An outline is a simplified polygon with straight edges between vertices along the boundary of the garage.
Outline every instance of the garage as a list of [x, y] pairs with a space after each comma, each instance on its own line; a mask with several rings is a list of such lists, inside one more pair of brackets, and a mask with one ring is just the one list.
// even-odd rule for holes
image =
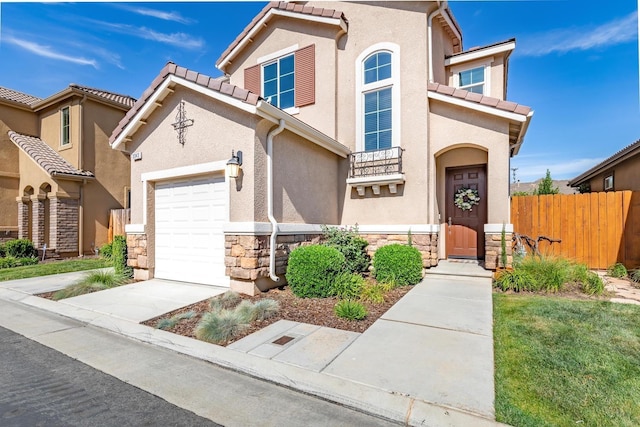
[[225, 274], [224, 259], [225, 255], [223, 226], [228, 217], [228, 199], [224, 175], [194, 177], [176, 180], [157, 182], [155, 188], [155, 277], [165, 279], [221, 286], [229, 286], [229, 279]]

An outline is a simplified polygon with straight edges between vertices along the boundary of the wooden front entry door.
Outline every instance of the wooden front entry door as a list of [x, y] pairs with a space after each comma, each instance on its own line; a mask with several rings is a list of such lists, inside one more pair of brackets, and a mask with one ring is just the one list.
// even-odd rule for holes
[[[446, 168], [446, 175], [446, 245], [447, 257], [456, 258], [483, 259], [485, 250], [484, 237], [484, 226], [487, 216], [487, 207], [486, 174], [484, 165], [454, 168]], [[477, 190], [480, 198], [479, 203], [470, 210], [463, 210], [456, 206], [454, 202], [455, 195], [461, 188], [469, 188]]]

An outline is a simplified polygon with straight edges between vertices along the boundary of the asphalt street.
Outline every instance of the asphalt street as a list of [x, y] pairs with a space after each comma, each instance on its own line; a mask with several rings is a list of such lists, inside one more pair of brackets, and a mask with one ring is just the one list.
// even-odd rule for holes
[[103, 373], [56, 351], [0, 327], [0, 425], [5, 427], [42, 426], [52, 427], [63, 426], [214, 426], [219, 425], [151, 394]]

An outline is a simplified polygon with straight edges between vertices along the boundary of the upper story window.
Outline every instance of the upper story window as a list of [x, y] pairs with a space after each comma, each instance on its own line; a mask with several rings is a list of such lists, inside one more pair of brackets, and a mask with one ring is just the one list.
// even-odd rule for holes
[[262, 96], [270, 103], [282, 109], [290, 108], [295, 106], [295, 76], [294, 55], [293, 54], [278, 59], [263, 66], [262, 70], [263, 74], [263, 85]]
[[67, 146], [70, 142], [70, 114], [69, 107], [65, 107], [61, 109], [61, 135], [60, 146]]
[[256, 65], [244, 69], [244, 88], [262, 97], [268, 102], [292, 114], [298, 112], [297, 108], [315, 103], [315, 45], [310, 45], [299, 49], [297, 44], [277, 52], [258, 58]]
[[392, 77], [391, 62], [392, 57], [390, 52], [378, 52], [371, 55], [364, 61], [364, 83], [367, 84], [376, 82], [382, 80], [388, 79]]
[[612, 173], [611, 175], [609, 175], [604, 178], [604, 182], [603, 187], [604, 187], [604, 191], [613, 191], [614, 189], [614, 177]]
[[381, 43], [371, 47], [363, 52], [358, 58], [356, 64], [356, 97], [356, 116], [357, 120], [356, 151], [366, 151], [383, 150], [399, 145], [399, 110], [399, 46], [389, 43]]
[[459, 81], [459, 88], [475, 93], [483, 95], [485, 92], [485, 66], [475, 68], [462, 71], [458, 73]]

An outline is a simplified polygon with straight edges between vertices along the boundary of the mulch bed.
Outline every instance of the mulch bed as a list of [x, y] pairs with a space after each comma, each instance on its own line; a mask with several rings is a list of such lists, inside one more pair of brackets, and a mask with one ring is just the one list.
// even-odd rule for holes
[[[385, 295], [385, 303], [375, 304], [366, 302], [362, 303], [367, 308], [368, 314], [366, 318], [360, 321], [338, 318], [334, 313], [333, 308], [339, 299], [334, 297], [328, 298], [300, 298], [295, 296], [288, 287], [276, 288], [252, 297], [241, 294], [241, 298], [254, 302], [263, 299], [272, 299], [280, 302], [280, 308], [275, 317], [262, 321], [253, 322], [244, 334], [236, 339], [242, 338], [280, 320], [287, 320], [362, 333], [408, 292], [412, 289], [412, 286], [404, 286], [392, 290]], [[205, 300], [146, 321], [141, 323], [155, 328], [159, 320], [192, 310], [198, 314], [192, 318], [180, 321], [176, 326], [166, 331], [194, 338], [194, 329], [204, 313], [210, 311], [209, 300]]]

